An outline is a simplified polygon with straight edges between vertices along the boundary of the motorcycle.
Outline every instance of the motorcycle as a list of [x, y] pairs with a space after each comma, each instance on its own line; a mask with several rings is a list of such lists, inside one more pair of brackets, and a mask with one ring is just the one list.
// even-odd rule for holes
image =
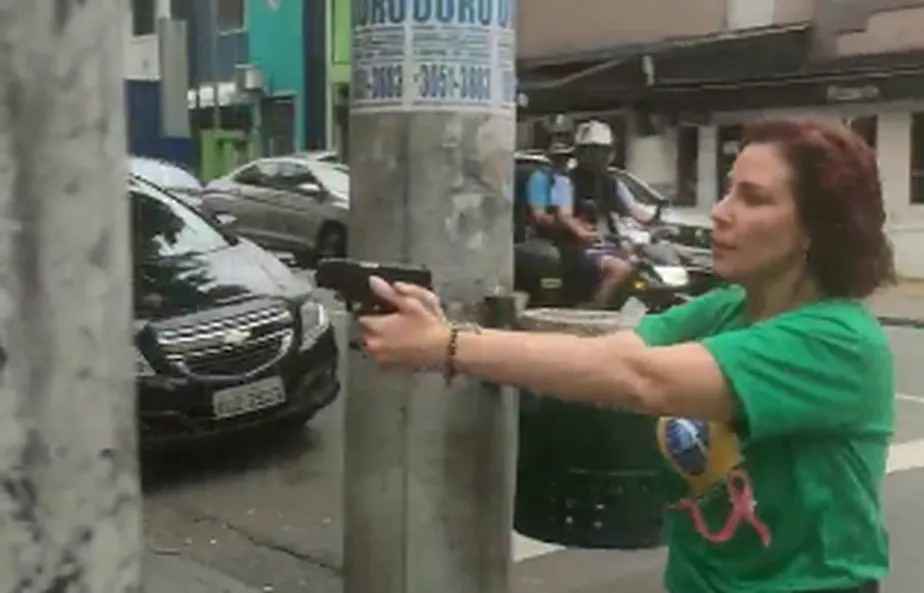
[[[613, 221], [613, 231], [600, 233], [600, 240], [587, 249], [590, 255], [611, 254], [627, 260], [633, 265], [633, 273], [607, 304], [605, 309], [620, 310], [632, 298], [639, 300], [649, 312], [659, 312], [690, 300], [690, 278], [675, 248], [657, 232], [653, 233], [626, 216]], [[594, 291], [593, 279], [565, 265], [559, 248], [549, 240], [533, 236], [515, 245], [515, 289], [529, 295], [529, 307], [586, 307]], [[592, 221], [597, 218], [595, 205], [585, 202], [584, 212]]]
[[681, 264], [686, 270], [689, 277], [689, 291], [692, 296], [698, 296], [724, 285], [725, 283], [714, 271], [711, 254], [708, 250], [701, 248], [691, 248], [686, 244], [679, 242], [678, 232], [675, 226], [663, 225], [655, 228], [652, 233], [659, 241], [666, 242], [679, 247], [675, 248]]

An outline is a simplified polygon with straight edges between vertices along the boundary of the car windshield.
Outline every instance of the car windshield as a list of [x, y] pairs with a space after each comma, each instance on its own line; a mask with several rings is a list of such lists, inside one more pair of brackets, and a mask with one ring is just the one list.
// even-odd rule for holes
[[626, 192], [631, 199], [635, 202], [647, 206], [656, 206], [666, 202], [666, 199], [659, 195], [652, 189], [645, 186], [640, 182], [631, 176], [623, 172], [618, 172], [615, 176], [619, 185], [619, 192]]
[[347, 197], [349, 196], [349, 176], [335, 166], [321, 163], [313, 163], [310, 167], [312, 173], [325, 188], [334, 193]]
[[130, 196], [133, 246], [135, 258], [142, 260], [154, 260], [215, 251], [228, 246], [227, 240], [210, 224], [192, 210], [168, 195], [149, 185], [132, 185], [129, 192]]

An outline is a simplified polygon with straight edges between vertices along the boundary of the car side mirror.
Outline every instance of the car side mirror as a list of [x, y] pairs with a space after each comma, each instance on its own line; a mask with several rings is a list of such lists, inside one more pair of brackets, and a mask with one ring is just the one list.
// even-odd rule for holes
[[215, 218], [220, 226], [223, 230], [230, 230], [236, 223], [238, 219], [235, 215], [226, 212], [215, 214]]
[[307, 196], [319, 198], [323, 194], [321, 186], [315, 183], [302, 183], [297, 186], [298, 191], [303, 194]]
[[213, 214], [212, 218], [217, 226], [220, 234], [232, 245], [237, 245], [240, 240], [237, 236], [234, 228], [239, 219], [236, 216], [230, 213], [224, 212]]

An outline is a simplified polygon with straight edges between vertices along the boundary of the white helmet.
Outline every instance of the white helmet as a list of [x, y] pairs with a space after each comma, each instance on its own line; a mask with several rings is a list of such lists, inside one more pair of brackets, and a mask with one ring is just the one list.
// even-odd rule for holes
[[613, 134], [610, 126], [603, 122], [596, 120], [592, 120], [580, 124], [577, 129], [575, 136], [575, 142], [576, 146], [587, 145], [613, 146]]

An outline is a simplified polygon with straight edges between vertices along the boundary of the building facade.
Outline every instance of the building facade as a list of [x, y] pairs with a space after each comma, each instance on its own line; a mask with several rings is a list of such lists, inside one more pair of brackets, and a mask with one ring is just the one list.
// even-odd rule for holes
[[188, 59], [187, 107], [197, 148], [198, 170], [203, 179], [208, 180], [245, 161], [258, 151], [252, 146], [253, 116], [250, 97], [238, 92], [236, 81], [239, 64], [247, 64], [250, 60], [249, 34], [249, 16], [246, 0], [169, 0], [171, 18], [185, 24], [187, 32]]
[[196, 161], [184, 99], [187, 65], [182, 26], [170, 20], [170, 2], [166, 0], [133, 0], [123, 22], [123, 63], [125, 82], [127, 146], [131, 154], [167, 159], [193, 167]]
[[[543, 123], [552, 113], [569, 112], [579, 118], [604, 117], [613, 123], [622, 140], [616, 161], [675, 198], [678, 203], [707, 213], [720, 196], [720, 186], [740, 146], [741, 124], [756, 118], [786, 116], [831, 118], [851, 125], [877, 150], [888, 214], [888, 230], [895, 246], [899, 275], [924, 279], [924, 199], [924, 38], [914, 32], [924, 29], [924, 2], [909, 0], [718, 0], [699, 3], [703, 10], [693, 15], [683, 2], [661, 2], [622, 14], [602, 0], [585, 2], [580, 24], [564, 18], [557, 3], [542, 2], [549, 10], [520, 10], [520, 75], [527, 106], [521, 111], [521, 142], [541, 145]], [[569, 26], [550, 26], [568, 21]]]
[[248, 30], [250, 53], [250, 63], [257, 68], [262, 79], [262, 90], [255, 98], [253, 108], [258, 111], [260, 155], [274, 155], [291, 153], [304, 146], [307, 108], [304, 45], [304, 2], [270, 2], [251, 0], [248, 4], [250, 18]]

